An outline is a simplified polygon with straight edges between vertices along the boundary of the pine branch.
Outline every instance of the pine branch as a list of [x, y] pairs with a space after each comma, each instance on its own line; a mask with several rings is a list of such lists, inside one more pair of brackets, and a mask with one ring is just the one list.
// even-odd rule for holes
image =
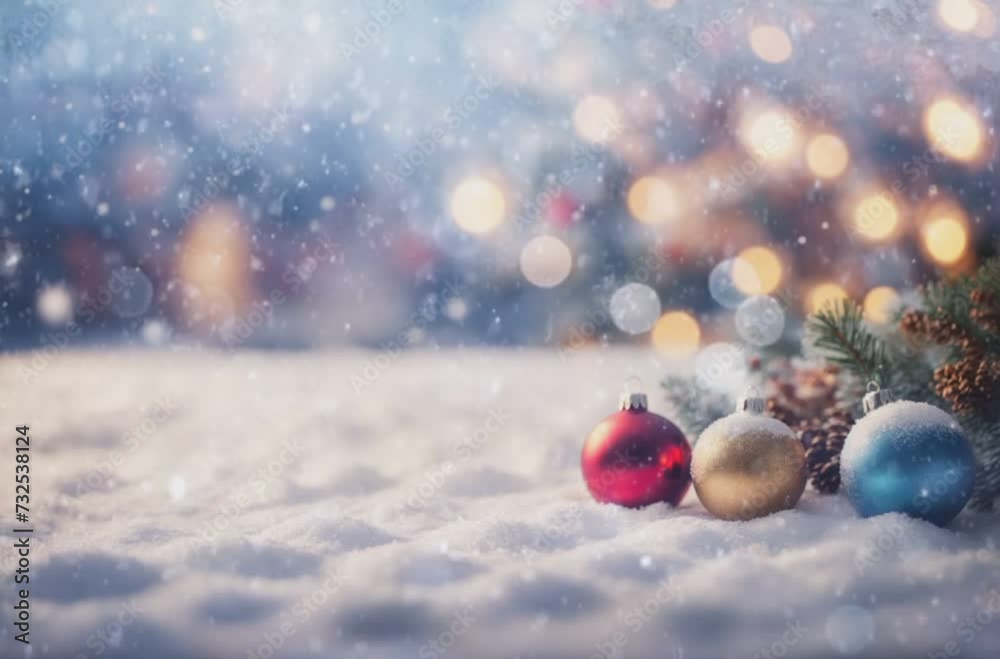
[[[946, 349], [941, 339], [921, 342], [898, 330], [878, 336], [866, 326], [861, 309], [849, 301], [829, 306], [811, 316], [807, 324], [808, 346], [862, 383], [874, 381], [885, 387], [890, 387], [898, 398], [927, 402], [946, 409], [952, 408], [952, 402], [943, 399], [937, 394], [934, 367], [965, 357], [970, 344], [994, 359], [1000, 358], [1000, 334], [988, 330], [976, 314], [973, 292], [979, 290], [1000, 298], [1000, 259], [993, 258], [972, 275], [934, 283], [923, 289], [923, 310], [929, 319], [937, 322], [937, 331], [945, 337], [947, 332], [957, 337]], [[958, 416], [972, 443], [977, 462], [976, 483], [969, 507], [974, 510], [989, 511], [1000, 505], [1000, 425], [990, 409], [966, 412]]]
[[979, 415], [965, 414], [959, 417], [959, 421], [967, 433], [973, 446], [977, 461], [976, 480], [972, 498], [969, 504], [971, 509], [983, 512], [993, 511], [1000, 496], [1000, 441], [1000, 424], [983, 420]]
[[881, 385], [888, 385], [892, 374], [891, 364], [884, 343], [866, 327], [861, 309], [851, 301], [842, 301], [825, 306], [809, 317], [807, 324], [807, 335], [813, 348], [823, 357], [829, 361], [840, 366], [863, 382], [874, 381]]
[[983, 442], [976, 442], [976, 456], [977, 460], [976, 479], [972, 497], [969, 504], [971, 509], [983, 512], [993, 511], [1000, 500], [1000, 446], [994, 444], [990, 446], [982, 446]]
[[732, 402], [720, 394], [707, 391], [698, 385], [694, 379], [674, 376], [668, 376], [662, 382], [665, 392], [670, 415], [684, 432], [692, 446], [705, 428], [718, 419], [733, 412]]
[[887, 384], [897, 398], [929, 403], [941, 407], [948, 407], [947, 403], [936, 393], [934, 379], [934, 367], [928, 357], [928, 352], [937, 346], [917, 343], [897, 330], [880, 335], [889, 367], [888, 380]]
[[[956, 337], [944, 352], [927, 345], [924, 350], [912, 350], [907, 366], [915, 364], [930, 367], [944, 363], [954, 363], [968, 355], [970, 350], [975, 351], [977, 360], [1000, 358], [1000, 336], [979, 321], [974, 311], [982, 312], [981, 304], [978, 308], [973, 293], [979, 289], [995, 299], [1000, 297], [1000, 259], [992, 258], [984, 263], [974, 274], [949, 280], [943, 279], [927, 286], [923, 292], [923, 310], [929, 319], [938, 323], [947, 331]], [[971, 510], [992, 511], [1000, 498], [1000, 423], [996, 422], [995, 409], [987, 405], [958, 415], [961, 424], [970, 438], [977, 461], [976, 483], [970, 505]], [[954, 399], [949, 401], [928, 399], [928, 401], [946, 408], [954, 406]], [[916, 377], [924, 380], [919, 371], [917, 375], [909, 374], [906, 379], [911, 381]]]
[[[975, 306], [972, 297], [973, 291], [980, 289], [1000, 296], [1000, 258], [994, 258], [987, 261], [972, 275], [959, 277], [951, 280], [941, 280], [927, 286], [923, 293], [923, 301], [926, 312], [933, 319], [954, 323], [990, 354], [1000, 355], [1000, 336], [986, 330], [970, 315]], [[959, 358], [962, 349], [955, 347], [953, 357]]]

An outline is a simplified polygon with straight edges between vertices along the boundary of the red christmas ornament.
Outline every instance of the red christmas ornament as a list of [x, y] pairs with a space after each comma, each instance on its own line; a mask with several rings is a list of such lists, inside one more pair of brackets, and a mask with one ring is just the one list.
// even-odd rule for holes
[[636, 508], [663, 501], [675, 506], [683, 499], [691, 484], [690, 466], [692, 453], [690, 445], [678, 427], [666, 418], [648, 411], [645, 394], [626, 391], [622, 396], [619, 411], [604, 420], [591, 431], [584, 444], [581, 461], [584, 478], [591, 495], [599, 502]]

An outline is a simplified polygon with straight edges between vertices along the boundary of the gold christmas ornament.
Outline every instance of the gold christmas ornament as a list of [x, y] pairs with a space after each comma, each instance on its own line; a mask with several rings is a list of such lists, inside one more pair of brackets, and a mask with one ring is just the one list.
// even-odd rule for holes
[[764, 414], [765, 401], [752, 392], [741, 400], [735, 413], [716, 421], [703, 431], [694, 448], [691, 468], [694, 487], [701, 502], [712, 515], [725, 520], [749, 520], [794, 507], [804, 491], [807, 475], [804, 449], [796, 435], [785, 423]]

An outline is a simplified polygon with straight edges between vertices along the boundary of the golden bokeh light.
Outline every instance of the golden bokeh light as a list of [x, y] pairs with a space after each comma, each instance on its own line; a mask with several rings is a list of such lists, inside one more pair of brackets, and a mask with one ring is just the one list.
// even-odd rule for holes
[[792, 53], [793, 49], [791, 41], [787, 33], [780, 27], [773, 25], [759, 25], [752, 29], [750, 35], [750, 44], [753, 51], [763, 61], [771, 63], [780, 63], [788, 60]]
[[577, 105], [573, 114], [573, 125], [578, 135], [586, 141], [593, 143], [603, 143], [613, 140], [615, 136], [621, 133], [623, 127], [621, 114], [615, 102], [606, 97], [598, 95], [587, 95]]
[[924, 224], [921, 231], [925, 249], [930, 257], [935, 261], [944, 265], [950, 265], [960, 261], [965, 254], [968, 247], [969, 239], [968, 232], [964, 222], [955, 217], [948, 215], [934, 218]]
[[991, 8], [983, 1], [977, 0], [975, 3], [977, 15], [976, 25], [972, 33], [982, 39], [989, 39], [995, 37], [997, 30], [997, 17]]
[[938, 16], [946, 26], [958, 32], [970, 32], [975, 28], [978, 20], [979, 11], [975, 0], [939, 0], [937, 8]]
[[522, 250], [520, 258], [520, 265], [522, 273], [527, 280], [534, 285], [541, 288], [552, 288], [562, 283], [570, 274], [572, 267], [572, 252], [564, 242], [554, 236], [544, 235], [532, 239]]
[[824, 308], [841, 300], [847, 299], [848, 295], [845, 289], [836, 283], [829, 282], [819, 284], [813, 287], [809, 292], [806, 299], [806, 308], [809, 313], [814, 313]]
[[863, 310], [866, 319], [875, 324], [884, 325], [891, 321], [894, 313], [900, 304], [900, 296], [894, 288], [887, 286], [880, 286], [872, 289], [866, 294], [863, 303]]
[[644, 176], [635, 181], [629, 190], [627, 196], [627, 205], [632, 215], [641, 222], [651, 224], [662, 224], [676, 219], [678, 212], [678, 201], [677, 194], [673, 186], [658, 176]]
[[182, 248], [178, 258], [178, 274], [193, 294], [182, 310], [194, 325], [204, 327], [230, 319], [246, 310], [252, 297], [252, 290], [250, 282], [251, 258], [249, 240], [237, 210], [224, 203], [215, 203], [194, 217], [183, 238]]
[[651, 341], [654, 348], [660, 353], [666, 356], [677, 358], [691, 356], [700, 346], [701, 332], [698, 322], [692, 315], [683, 311], [670, 311], [662, 315], [657, 321], [653, 328], [651, 335]]
[[883, 242], [895, 236], [901, 221], [901, 211], [889, 192], [878, 190], [862, 196], [857, 202], [853, 209], [851, 219], [851, 228], [856, 235], [869, 242]]
[[813, 137], [807, 145], [806, 154], [807, 165], [815, 176], [826, 179], [834, 179], [840, 176], [846, 169], [850, 159], [848, 148], [842, 139], [834, 134], [825, 133]]
[[781, 282], [783, 275], [783, 267], [780, 259], [774, 251], [766, 247], [760, 246], [755, 246], [743, 250], [733, 262], [732, 273], [732, 280], [737, 289], [747, 295], [765, 295], [774, 291]]
[[923, 123], [926, 138], [934, 149], [953, 159], [963, 162], [975, 161], [983, 154], [985, 131], [983, 125], [975, 109], [968, 104], [954, 97], [944, 97], [934, 101], [926, 110]]
[[765, 164], [780, 164], [788, 162], [799, 153], [801, 146], [801, 136], [794, 120], [782, 111], [772, 109], [749, 115], [743, 122], [741, 134], [745, 147]]
[[485, 177], [473, 175], [460, 182], [453, 191], [450, 202], [451, 215], [458, 226], [468, 233], [477, 234], [484, 234], [494, 230], [502, 223], [506, 212], [506, 205], [503, 193], [497, 185]]

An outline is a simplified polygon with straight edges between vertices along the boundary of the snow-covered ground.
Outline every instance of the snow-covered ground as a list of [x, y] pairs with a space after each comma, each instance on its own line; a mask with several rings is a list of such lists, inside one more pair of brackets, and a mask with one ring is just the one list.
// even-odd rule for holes
[[[964, 513], [946, 530], [893, 515], [858, 521], [843, 499], [807, 492], [797, 509], [745, 524], [711, 520], [692, 492], [678, 510], [659, 505], [638, 512], [599, 506], [590, 500], [579, 476], [579, 449], [587, 430], [615, 408], [621, 383], [633, 370], [644, 379], [655, 411], [664, 409], [657, 382], [668, 370], [646, 351], [496, 352], [455, 350], [379, 357], [377, 353], [246, 353], [69, 351], [35, 363], [31, 382], [21, 380], [31, 354], [0, 357], [1, 411], [8, 436], [16, 425], [31, 424], [32, 522], [37, 534], [31, 569], [33, 655], [63, 659], [90, 657], [404, 657], [673, 658], [870, 656], [880, 658], [941, 656], [996, 657], [1000, 651], [1000, 516]], [[10, 537], [0, 555], [3, 570], [0, 657], [23, 657], [25, 647], [13, 641]], [[13, 510], [13, 440], [0, 462], [0, 507]]]

